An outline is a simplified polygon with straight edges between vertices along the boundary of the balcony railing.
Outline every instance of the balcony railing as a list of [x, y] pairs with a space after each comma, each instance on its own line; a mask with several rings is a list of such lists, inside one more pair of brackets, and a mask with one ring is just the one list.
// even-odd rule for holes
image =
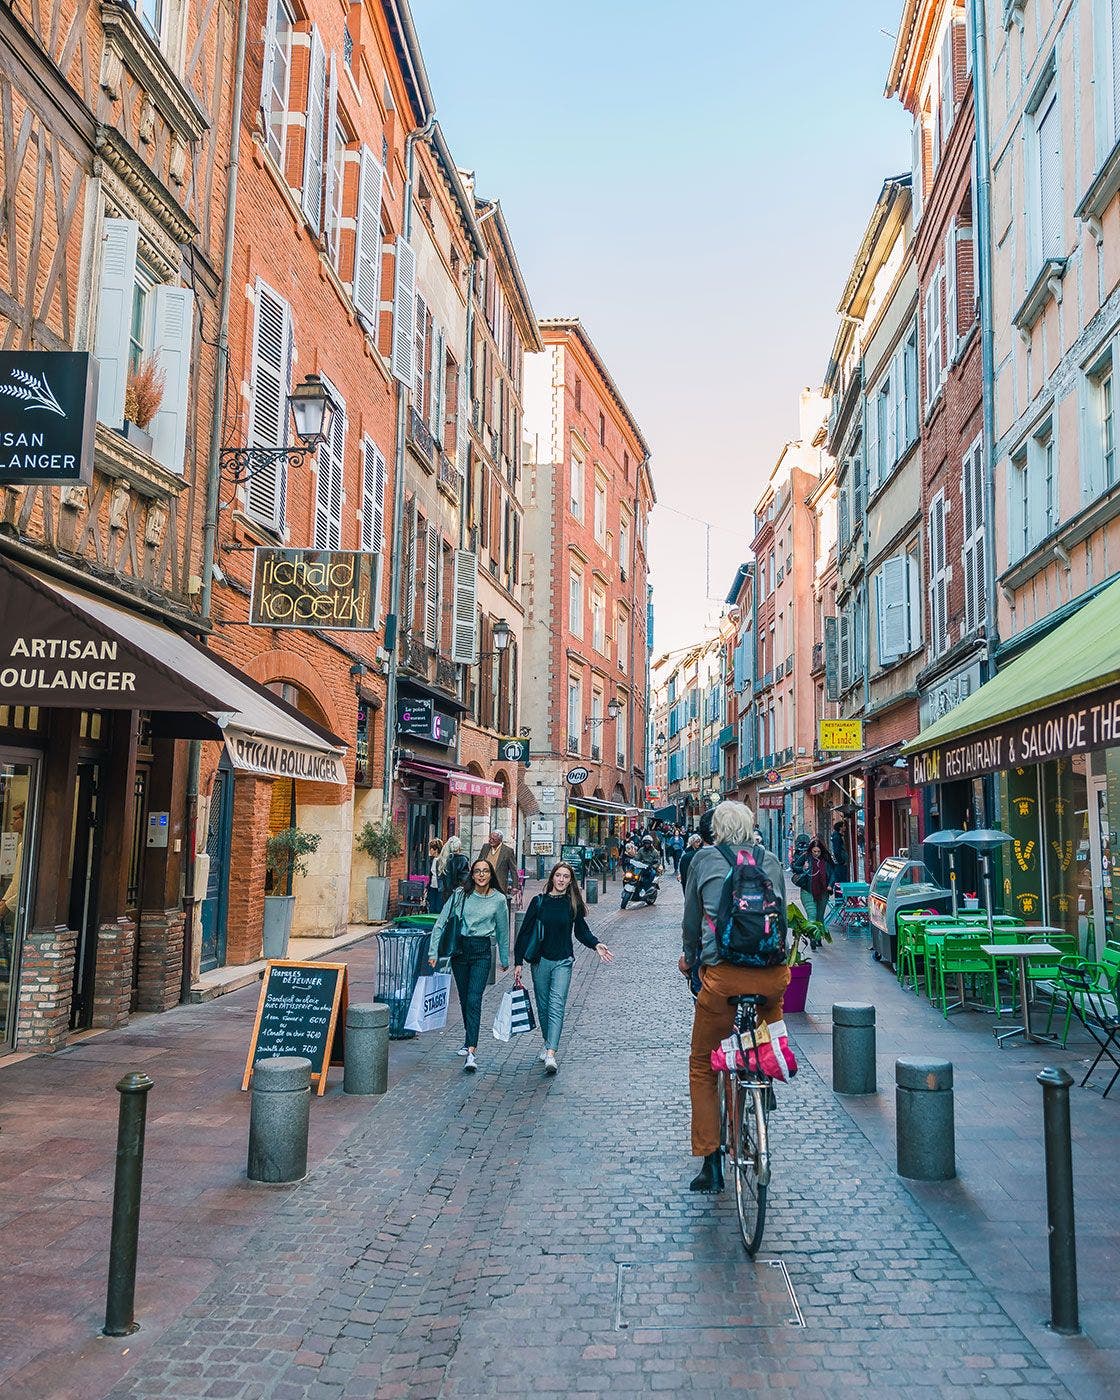
[[435, 470], [435, 442], [426, 422], [414, 407], [410, 414], [409, 441], [415, 453], [428, 470]]
[[435, 666], [435, 683], [439, 688], [457, 693], [459, 676], [459, 665], [443, 656], [437, 656]]
[[597, 761], [601, 758], [601, 753], [600, 746], [593, 742], [590, 747], [591, 759]]
[[437, 480], [439, 487], [457, 503], [459, 499], [460, 477], [456, 467], [444, 452], [438, 452]]
[[567, 741], [567, 749], [569, 753], [578, 754], [580, 751], [580, 741], [578, 736], [569, 735]]
[[428, 677], [429, 651], [421, 635], [406, 631], [401, 637], [401, 668], [427, 681]]
[[434, 686], [452, 696], [459, 696], [460, 665], [432, 650], [427, 644], [422, 633], [409, 630], [401, 635], [401, 668], [419, 680]]

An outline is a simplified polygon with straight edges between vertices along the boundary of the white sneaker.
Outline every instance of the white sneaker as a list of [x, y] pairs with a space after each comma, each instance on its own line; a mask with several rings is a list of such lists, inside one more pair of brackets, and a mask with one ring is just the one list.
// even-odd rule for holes
[[537, 1057], [539, 1062], [543, 1064], [546, 1060], [549, 1052], [548, 1052], [547, 1048], [541, 1051]]
[[456, 1054], [461, 1057], [465, 1057], [469, 1054], [468, 1049], [465, 1045], [457, 1050]]
[[558, 1066], [554, 1050], [548, 1050], [546, 1054], [544, 1062], [546, 1075], [555, 1075], [558, 1070]]
[[464, 1066], [464, 1072], [475, 1072], [477, 1068], [475, 1055], [468, 1051], [466, 1055], [466, 1060]]

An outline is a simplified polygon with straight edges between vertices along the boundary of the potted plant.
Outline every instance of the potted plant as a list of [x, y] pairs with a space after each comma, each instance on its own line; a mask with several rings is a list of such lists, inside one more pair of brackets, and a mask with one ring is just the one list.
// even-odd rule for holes
[[321, 839], [319, 834], [304, 832], [294, 825], [268, 837], [265, 850], [269, 893], [265, 895], [263, 942], [265, 959], [284, 958], [287, 954], [294, 912], [293, 880], [296, 875], [306, 876], [309, 868], [304, 857], [317, 851]]
[[162, 403], [165, 387], [165, 376], [152, 357], [140, 361], [135, 368], [130, 369], [126, 385], [123, 435], [127, 440], [150, 456], [153, 450], [153, 437], [148, 430]]
[[787, 923], [790, 939], [790, 946], [786, 961], [790, 969], [790, 982], [784, 998], [784, 1012], [804, 1012], [809, 982], [812, 970], [811, 952], [825, 942], [832, 943], [832, 935], [821, 921], [810, 920], [799, 906], [791, 904], [787, 906]]
[[387, 817], [376, 823], [366, 821], [358, 833], [356, 840], [357, 849], [373, 861], [377, 871], [376, 875], [367, 877], [367, 917], [370, 922], [384, 922], [388, 916], [389, 894], [388, 863], [403, 852], [404, 848], [399, 828]]

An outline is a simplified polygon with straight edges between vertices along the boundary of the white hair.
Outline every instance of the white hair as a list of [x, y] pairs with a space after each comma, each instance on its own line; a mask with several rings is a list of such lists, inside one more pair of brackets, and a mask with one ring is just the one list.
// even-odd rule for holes
[[727, 844], [738, 848], [753, 842], [755, 827], [754, 812], [744, 803], [729, 800], [719, 803], [714, 809], [712, 821], [713, 844]]
[[446, 841], [436, 859], [436, 868], [438, 876], [443, 874], [451, 857], [462, 852], [462, 841], [458, 835], [452, 835]]
[[499, 829], [495, 829], [490, 832], [491, 837], [497, 836], [501, 842], [505, 843], [505, 833]]
[[699, 848], [702, 844], [702, 839], [698, 833], [694, 833], [689, 837], [688, 846], [693, 849]]

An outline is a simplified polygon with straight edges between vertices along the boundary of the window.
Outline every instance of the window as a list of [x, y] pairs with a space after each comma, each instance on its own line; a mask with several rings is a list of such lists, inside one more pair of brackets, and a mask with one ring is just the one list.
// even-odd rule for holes
[[904, 345], [902, 355], [902, 375], [904, 406], [905, 440], [907, 447], [918, 438], [919, 424], [918, 353], [918, 327], [916, 320]]
[[944, 269], [939, 265], [925, 294], [924, 315], [926, 389], [926, 402], [927, 408], [932, 404], [940, 389], [944, 377], [942, 311], [942, 286]]
[[983, 445], [982, 438], [974, 442], [962, 462], [962, 490], [963, 534], [962, 563], [964, 574], [964, 632], [969, 632], [980, 626], [984, 619], [986, 590], [985, 585], [984, 546]]
[[945, 501], [943, 494], [939, 494], [931, 504], [928, 523], [930, 647], [934, 656], [939, 655], [949, 646], [947, 607], [947, 596], [949, 573], [946, 556]]
[[1012, 524], [1010, 540], [1013, 561], [1025, 556], [1052, 532], [1058, 524], [1058, 468], [1052, 424], [1048, 420], [1017, 453], [1012, 454], [1011, 490]]
[[1095, 53], [1094, 80], [1097, 108], [1096, 164], [1100, 167], [1120, 137], [1120, 0], [1096, 0], [1094, 38]]
[[849, 494], [847, 484], [840, 489], [838, 500], [838, 525], [839, 543], [842, 550], [846, 548], [850, 539], [851, 529], [849, 505]]
[[606, 422], [604, 414], [600, 411], [598, 423], [598, 433], [600, 445], [605, 445], [606, 439]]
[[628, 661], [628, 613], [623, 609], [619, 607], [616, 623], [616, 652], [619, 669], [626, 672]]
[[1086, 376], [1086, 411], [1085, 416], [1087, 439], [1084, 445], [1082, 491], [1084, 500], [1087, 504], [1116, 483], [1114, 371], [1114, 348], [1110, 346]]
[[775, 580], [775, 555], [772, 549], [768, 559], [768, 588], [770, 593], [773, 593], [776, 585]]
[[920, 220], [923, 205], [924, 183], [924, 162], [925, 130], [922, 112], [918, 111], [914, 119], [911, 135], [911, 160], [913, 223], [916, 228]]
[[153, 271], [137, 260], [133, 290], [129, 340], [128, 367], [130, 375], [138, 371], [151, 349], [151, 312], [154, 288], [159, 280]]
[[574, 387], [574, 406], [577, 413], [581, 413], [582, 384], [580, 379], [576, 376]]
[[583, 594], [583, 578], [581, 573], [574, 569], [570, 572], [569, 587], [569, 630], [577, 637], [583, 637], [583, 613], [584, 609]]
[[576, 518], [582, 520], [583, 516], [584, 484], [584, 461], [574, 452], [571, 457], [570, 470], [570, 501], [569, 506], [571, 514]]
[[603, 697], [601, 692], [593, 689], [591, 698], [590, 715], [590, 752], [593, 759], [598, 760], [601, 756], [601, 750], [603, 719]]
[[919, 602], [917, 593], [913, 586], [917, 582], [909, 553], [901, 552], [884, 561], [875, 576], [878, 655], [879, 664], [885, 666], [908, 654], [920, 638], [920, 626], [918, 622]]
[[[256, 285], [253, 351], [251, 368], [249, 421], [247, 437], [249, 446], [270, 448], [284, 445], [288, 435], [288, 396], [290, 392], [293, 343], [291, 315], [287, 304], [259, 279]], [[249, 514], [277, 532], [283, 528], [286, 487], [286, 471], [283, 462], [253, 474], [246, 485], [246, 503]]]
[[1043, 259], [1063, 256], [1064, 248], [1062, 204], [1063, 199], [1060, 112], [1056, 82], [1051, 81], [1033, 114], [1033, 137], [1028, 178], [1033, 220], [1035, 267], [1028, 270], [1031, 277]]
[[163, 39], [164, 14], [163, 0], [134, 0], [136, 10], [144, 27], [152, 36], [158, 45]]
[[[325, 170], [326, 190], [324, 201], [324, 228], [332, 264], [337, 272], [339, 265], [345, 181], [345, 167], [348, 136], [344, 127], [337, 120], [330, 126]], [[332, 67], [331, 76], [331, 88], [332, 106], [334, 97], [334, 72]]]
[[265, 116], [265, 147], [283, 170], [289, 105], [289, 89], [291, 70], [291, 54], [295, 17], [286, 0], [271, 0], [266, 29], [261, 105]]
[[944, 283], [943, 364], [947, 366], [955, 361], [958, 345], [958, 288], [957, 265], [957, 229], [955, 220], [950, 223], [946, 233], [944, 247]]
[[363, 439], [362, 500], [360, 546], [363, 551], [382, 554], [384, 541], [384, 515], [386, 484], [386, 464], [384, 456], [374, 442], [368, 436]]
[[941, 40], [938, 64], [939, 84], [938, 122], [940, 134], [940, 146], [943, 153], [948, 140], [954, 118], [954, 67], [953, 63], [954, 49], [954, 32], [957, 26], [953, 20], [946, 27]]
[[594, 533], [596, 541], [605, 547], [606, 541], [607, 499], [605, 486], [600, 482], [596, 480], [594, 500]]
[[317, 457], [315, 506], [313, 539], [315, 550], [339, 550], [341, 546], [341, 531], [344, 473], [344, 459], [346, 424], [345, 406], [340, 400], [340, 408], [334, 415], [328, 440], [319, 447]]
[[592, 646], [601, 653], [606, 651], [605, 625], [605, 601], [602, 593], [595, 589], [592, 594], [591, 606], [592, 614]]
[[580, 752], [580, 737], [582, 729], [582, 683], [578, 677], [569, 675], [567, 701], [567, 747], [570, 752], [576, 753]]

